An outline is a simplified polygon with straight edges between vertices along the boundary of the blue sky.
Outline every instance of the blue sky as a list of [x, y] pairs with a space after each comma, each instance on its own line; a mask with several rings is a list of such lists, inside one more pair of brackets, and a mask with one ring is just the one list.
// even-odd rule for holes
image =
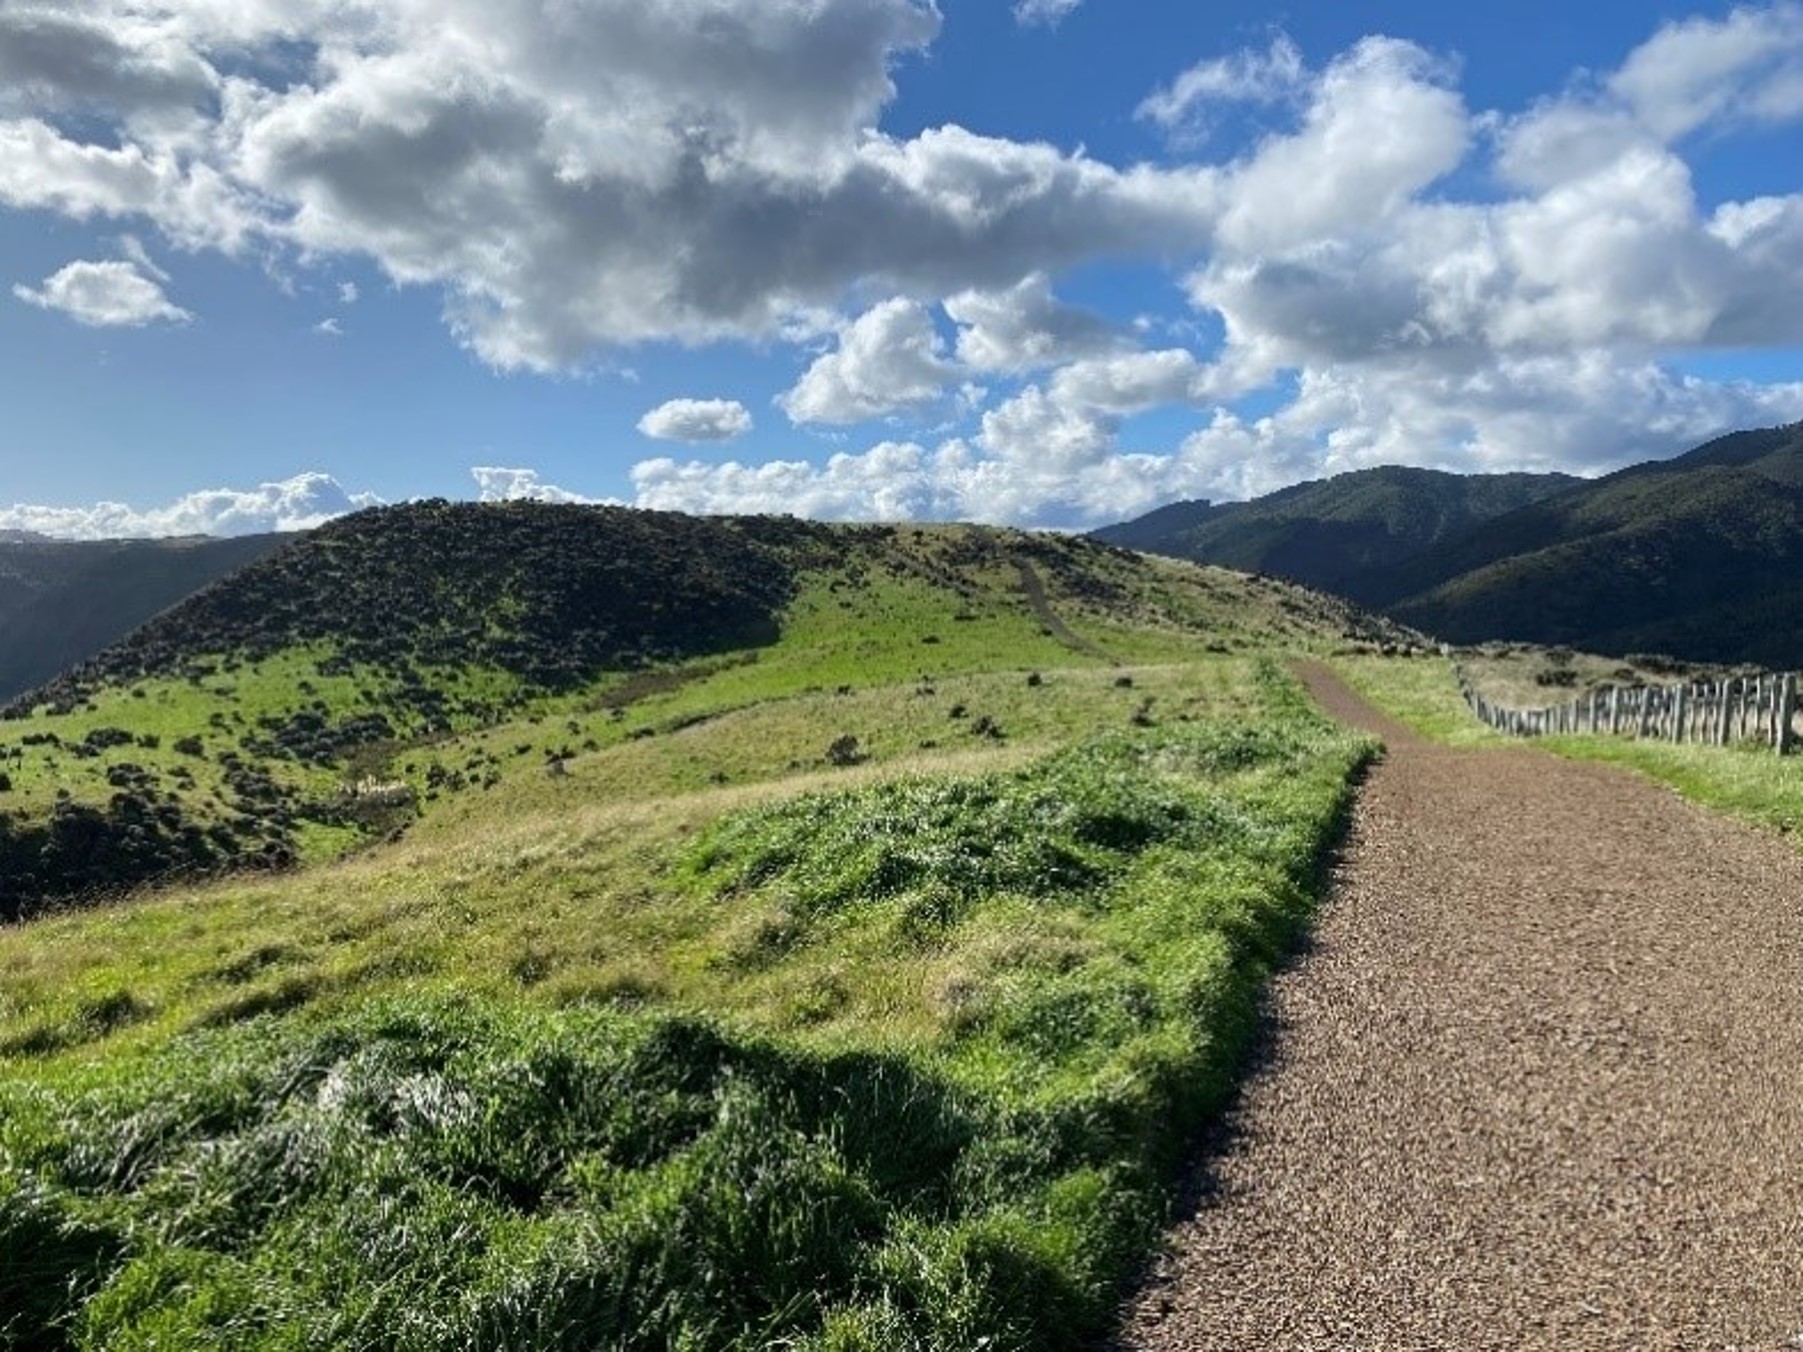
[[1196, 5], [1127, 0], [668, 0], [88, 0], [0, 3], [0, 526], [69, 535], [268, 529], [413, 496], [594, 498], [692, 510], [979, 519], [1067, 527], [1117, 520], [1179, 497], [1238, 497], [1369, 464], [1597, 472], [1743, 427], [1803, 416], [1803, 4]]

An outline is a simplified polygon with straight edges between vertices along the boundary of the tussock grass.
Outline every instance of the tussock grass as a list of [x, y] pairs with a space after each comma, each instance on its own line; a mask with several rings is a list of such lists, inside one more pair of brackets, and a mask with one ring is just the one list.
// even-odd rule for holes
[[[122, 997], [79, 1008], [15, 995], [2, 1028], [75, 1028], [67, 1044], [9, 1048], [17, 1073], [0, 1086], [0, 1245], [31, 1257], [0, 1275], [0, 1307], [13, 1313], [0, 1347], [366, 1347], [1013, 1348], [1078, 1346], [1106, 1323], [1119, 1282], [1155, 1234], [1183, 1142], [1227, 1091], [1262, 981], [1304, 920], [1364, 742], [1323, 724], [1276, 671], [1223, 662], [1184, 677], [1248, 716], [1120, 726], [1038, 753], [962, 748], [953, 764], [896, 763], [637, 805], [598, 805], [444, 853], [409, 845], [345, 868], [32, 927], [93, 960], [77, 984]], [[23, 945], [0, 943], [6, 987], [16, 992]], [[150, 929], [165, 937], [160, 963], [141, 947]]]

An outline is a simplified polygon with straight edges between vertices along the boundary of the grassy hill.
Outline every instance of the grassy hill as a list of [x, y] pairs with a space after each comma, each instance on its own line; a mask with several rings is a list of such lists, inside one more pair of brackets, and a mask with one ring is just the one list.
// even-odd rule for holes
[[1663, 475], [1648, 474], [1615, 480], [1491, 524], [1447, 560], [1453, 577], [1391, 606], [1393, 613], [1458, 643], [1500, 634], [1538, 642], [1575, 644], [1607, 652], [1660, 651], [1693, 660], [1736, 660], [1785, 667], [1803, 662], [1803, 630], [1795, 624], [1799, 563], [1803, 561], [1803, 488], [1769, 480], [1754, 470], [1712, 467]]
[[111, 645], [160, 612], [222, 576], [277, 549], [289, 537], [268, 535], [222, 540], [203, 538], [66, 542], [24, 532], [0, 532], [0, 704], [9, 701]]
[[[0, 934], [0, 1347], [1064, 1348], [1096, 1336], [1166, 1212], [1183, 1147], [1229, 1092], [1265, 978], [1306, 918], [1367, 744], [1315, 716], [1275, 655], [1406, 646], [1409, 634], [1290, 584], [1135, 555], [1090, 541], [971, 527], [843, 527], [566, 507], [427, 503], [351, 517], [235, 574], [11, 710], [0, 731], [13, 923]], [[120, 898], [118, 889], [167, 868], [224, 871]]]
[[1458, 643], [1499, 637], [1580, 646], [1604, 652], [1658, 651], [1695, 661], [1740, 661], [1777, 667], [1803, 665], [1803, 629], [1795, 621], [1803, 556], [1803, 431], [1793, 427], [1724, 437], [1673, 461], [1639, 466], [1483, 524], [1458, 541], [1423, 555], [1395, 575], [1389, 612]]
[[[1672, 460], [1638, 465], [1593, 482], [1523, 476], [1463, 478], [1392, 469], [1350, 474], [1209, 513], [1195, 528], [1172, 530], [1174, 508], [1148, 519], [1158, 528], [1144, 546], [1205, 561], [1255, 566], [1347, 595], [1443, 639], [1464, 644], [1501, 639], [1576, 646], [1604, 653], [1662, 652], [1693, 660], [1803, 666], [1803, 627], [1796, 622], [1803, 590], [1803, 424], [1726, 435]], [[1101, 533], [1115, 540], [1140, 538], [1139, 522]]]
[[[940, 656], [982, 665], [992, 643], [1014, 663], [1059, 658], [1075, 641], [1047, 595], [1111, 616], [1104, 624], [1218, 625], [1217, 645], [1256, 643], [1285, 626], [1284, 605], [1315, 615], [1320, 604], [1273, 592], [1257, 607], [1219, 593], [1204, 573], [1170, 572], [1104, 547], [972, 529], [922, 534], [771, 519], [709, 520], [617, 509], [569, 509], [529, 503], [496, 508], [433, 502], [360, 514], [320, 530], [191, 597], [102, 654], [0, 711], [0, 913], [10, 914], [173, 875], [244, 866], [285, 867], [406, 828], [422, 805], [497, 786], [527, 757], [537, 769], [645, 730], [631, 714], [650, 697], [708, 677], [708, 688], [794, 694], [779, 678], [781, 622], [861, 604], [884, 606], [935, 633], [896, 637], [923, 672]], [[867, 680], [880, 650], [867, 646], [824, 671], [810, 648], [809, 681]], [[992, 632], [1001, 619], [1032, 628], [1025, 648]], [[765, 663], [755, 679], [733, 672], [752, 660]], [[1341, 606], [1335, 624], [1363, 622]]]
[[1563, 491], [1578, 482], [1568, 476], [1517, 474], [1464, 476], [1429, 470], [1391, 466], [1349, 473], [1288, 488], [1246, 503], [1183, 503], [1163, 508], [1137, 520], [1094, 532], [1097, 538], [1117, 545], [1250, 571], [1271, 573], [1362, 601], [1372, 589], [1370, 579], [1450, 539], [1458, 538], [1477, 524]]

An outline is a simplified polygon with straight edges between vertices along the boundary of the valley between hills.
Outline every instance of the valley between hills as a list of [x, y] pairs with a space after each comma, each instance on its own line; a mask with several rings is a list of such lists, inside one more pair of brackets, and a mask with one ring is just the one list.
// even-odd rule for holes
[[[1612, 760], [1638, 773], [1596, 770], [1597, 813], [1661, 783], [1754, 825], [1695, 816], [1778, 849], [1803, 810], [1791, 763], [1758, 751], [1567, 738], [1512, 752], [1464, 714], [1450, 664], [1420, 632], [1298, 584], [1071, 538], [965, 526], [842, 526], [579, 507], [424, 503], [359, 513], [283, 544], [6, 707], [0, 734], [0, 1246], [0, 1347], [1078, 1349], [1149, 1328], [1140, 1306], [1123, 1313], [1248, 1067], [1267, 1064], [1267, 983], [1309, 979], [1308, 940], [1366, 781], [1400, 725], [1329, 718], [1295, 665], [1322, 662], [1416, 731], [1466, 747], [1461, 767]], [[1555, 694], [1653, 669], [1523, 644], [1466, 657], [1492, 689]], [[1210, 1346], [1204, 1317], [1154, 1314], [1171, 1346]], [[1303, 1116], [1330, 1134], [1349, 1107], [1327, 1079]], [[1378, 945], [1372, 980], [1406, 979], [1406, 945]], [[1427, 886], [1434, 924], [1458, 926], [1462, 896]], [[1791, 1091], [1773, 1129], [1799, 1124]]]

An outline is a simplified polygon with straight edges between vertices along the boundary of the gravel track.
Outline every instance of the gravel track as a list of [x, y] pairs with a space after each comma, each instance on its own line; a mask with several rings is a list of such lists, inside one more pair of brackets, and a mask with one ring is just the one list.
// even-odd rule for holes
[[1362, 789], [1349, 840], [1308, 951], [1273, 983], [1267, 1040], [1238, 1105], [1199, 1167], [1197, 1211], [1173, 1233], [1168, 1254], [1125, 1313], [1120, 1348], [1168, 1351], [1283, 1349], [1803, 1349], [1803, 856], [1788, 843], [1710, 814], [1633, 775], [1525, 749], [1458, 751], [1429, 744], [1371, 708], [1323, 668], [1301, 669], [1318, 702], [1338, 720], [1380, 733], [1389, 749]]

